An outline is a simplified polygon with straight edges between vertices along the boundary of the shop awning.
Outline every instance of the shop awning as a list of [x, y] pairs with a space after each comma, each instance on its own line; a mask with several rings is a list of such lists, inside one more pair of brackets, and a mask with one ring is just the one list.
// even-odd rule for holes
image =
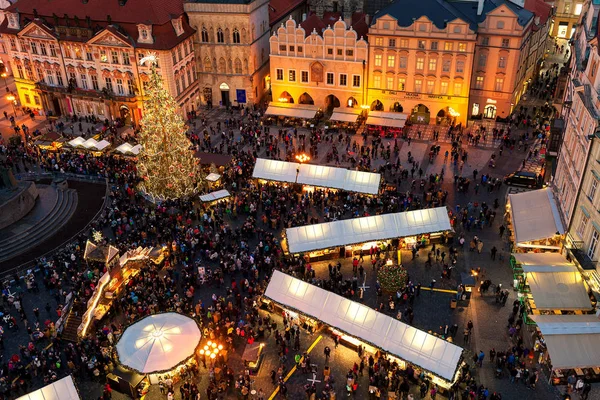
[[350, 112], [338, 111], [334, 110], [334, 111], [329, 119], [332, 121], [348, 122], [353, 123], [357, 121], [360, 111], [356, 112]]
[[600, 366], [600, 319], [594, 315], [532, 315], [531, 318], [535, 321], [543, 336], [551, 359], [552, 367], [558, 369], [591, 368]]
[[204, 178], [205, 180], [210, 182], [214, 182], [218, 181], [221, 177], [221, 175], [214, 173], [210, 173]]
[[303, 104], [287, 103], [270, 103], [264, 115], [269, 115], [308, 119], [313, 119], [315, 116], [319, 108], [316, 106]]
[[201, 201], [206, 202], [210, 202], [222, 199], [230, 196], [230, 193], [226, 190], [219, 190], [214, 192], [213, 192], [203, 195], [200, 196]]
[[284, 182], [297, 183], [320, 187], [340, 189], [355, 192], [371, 194], [378, 194], [381, 179], [380, 174], [376, 173], [365, 172], [332, 167], [309, 164], [292, 163], [282, 161], [262, 159], [258, 158], [256, 162], [253, 173], [254, 178]]
[[592, 308], [591, 302], [587, 293], [581, 274], [575, 266], [524, 266], [524, 270], [526, 274], [526, 281], [531, 291], [535, 305], [538, 310], [588, 310]]
[[366, 122], [367, 125], [374, 125], [379, 126], [399, 128], [404, 128], [406, 120], [394, 119], [379, 117], [369, 115]]
[[20, 397], [16, 400], [77, 400], [81, 399], [78, 393], [71, 375], [61, 379], [30, 393]]
[[378, 215], [297, 227], [285, 229], [290, 253], [298, 253], [368, 242], [450, 230], [451, 226], [446, 207], [439, 207], [398, 213]]
[[555, 199], [550, 189], [546, 188], [544, 189], [536, 190], [509, 195], [510, 210], [512, 215], [512, 219], [517, 247], [521, 243], [545, 239], [553, 237], [557, 233], [561, 235], [565, 233], [560, 217]]
[[552, 266], [570, 266], [575, 264], [569, 262], [562, 254], [558, 253], [511, 253], [517, 263], [523, 265], [528, 265], [535, 266], [533, 265]]
[[353, 301], [275, 270], [267, 288], [265, 292], [265, 296], [284, 306], [321, 321], [349, 335], [365, 341], [390, 353], [397, 357], [435, 374], [448, 381], [453, 381], [460, 362], [463, 349], [454, 344], [405, 324], [393, 318]]

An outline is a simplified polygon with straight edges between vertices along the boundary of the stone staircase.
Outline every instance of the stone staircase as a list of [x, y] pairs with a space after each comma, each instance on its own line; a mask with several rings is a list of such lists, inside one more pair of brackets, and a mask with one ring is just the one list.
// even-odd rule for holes
[[62, 339], [73, 342], [78, 342], [78, 336], [77, 332], [78, 328], [82, 322], [82, 313], [80, 312], [76, 314], [75, 309], [79, 310], [79, 301], [80, 300], [76, 299], [74, 304], [69, 313], [66, 323], [62, 332]]
[[28, 249], [41, 243], [53, 236], [60, 228], [66, 224], [73, 215], [77, 207], [78, 199], [77, 192], [73, 189], [62, 190], [58, 189], [56, 202], [52, 208], [48, 213], [26, 229], [19, 231], [19, 233], [12, 235], [0, 236], [0, 264], [27, 251]]

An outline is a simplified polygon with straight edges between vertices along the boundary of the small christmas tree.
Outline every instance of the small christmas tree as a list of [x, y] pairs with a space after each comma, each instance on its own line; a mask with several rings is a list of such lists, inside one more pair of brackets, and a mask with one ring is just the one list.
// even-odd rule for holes
[[151, 74], [149, 83], [145, 91], [148, 100], [144, 102], [144, 116], [141, 121], [141, 131], [139, 135], [139, 143], [143, 146], [138, 159], [138, 173], [142, 179], [139, 187], [152, 201], [161, 201], [189, 196], [197, 191], [199, 178], [199, 161], [190, 148], [191, 144], [185, 133], [186, 127], [183, 119], [177, 110], [177, 104], [171, 95], [163, 88], [161, 79], [156, 70], [156, 57], [151, 55], [142, 59], [142, 63], [151, 62]]
[[397, 265], [388, 265], [386, 264], [380, 268], [377, 274], [378, 281], [379, 281], [383, 290], [387, 292], [395, 292], [401, 289], [406, 286], [408, 275], [407, 271], [401, 266]]

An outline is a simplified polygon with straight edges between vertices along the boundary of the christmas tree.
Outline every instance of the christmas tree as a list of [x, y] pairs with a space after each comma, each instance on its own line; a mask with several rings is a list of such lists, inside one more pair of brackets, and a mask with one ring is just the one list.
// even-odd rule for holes
[[183, 119], [177, 110], [177, 104], [173, 98], [162, 85], [162, 81], [155, 67], [155, 56], [150, 56], [143, 58], [142, 63], [151, 63], [151, 74], [149, 83], [145, 91], [148, 100], [144, 102], [144, 116], [141, 121], [141, 131], [139, 135], [139, 143], [143, 146], [138, 159], [138, 173], [142, 179], [139, 188], [153, 201], [161, 201], [189, 196], [196, 192], [199, 179], [199, 161], [190, 148], [191, 144], [185, 133], [186, 127]]

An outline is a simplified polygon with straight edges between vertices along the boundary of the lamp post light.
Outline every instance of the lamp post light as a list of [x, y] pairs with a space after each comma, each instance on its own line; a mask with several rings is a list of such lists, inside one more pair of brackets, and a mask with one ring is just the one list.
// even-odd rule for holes
[[11, 103], [13, 110], [13, 111], [15, 118], [17, 117], [15, 105], [16, 98], [14, 94], [11, 91], [6, 97], [6, 99]]
[[6, 72], [2, 72], [0, 75], [3, 79], [4, 78], [5, 87], [7, 94], [9, 91], [9, 89], [7, 85], [7, 74]]

